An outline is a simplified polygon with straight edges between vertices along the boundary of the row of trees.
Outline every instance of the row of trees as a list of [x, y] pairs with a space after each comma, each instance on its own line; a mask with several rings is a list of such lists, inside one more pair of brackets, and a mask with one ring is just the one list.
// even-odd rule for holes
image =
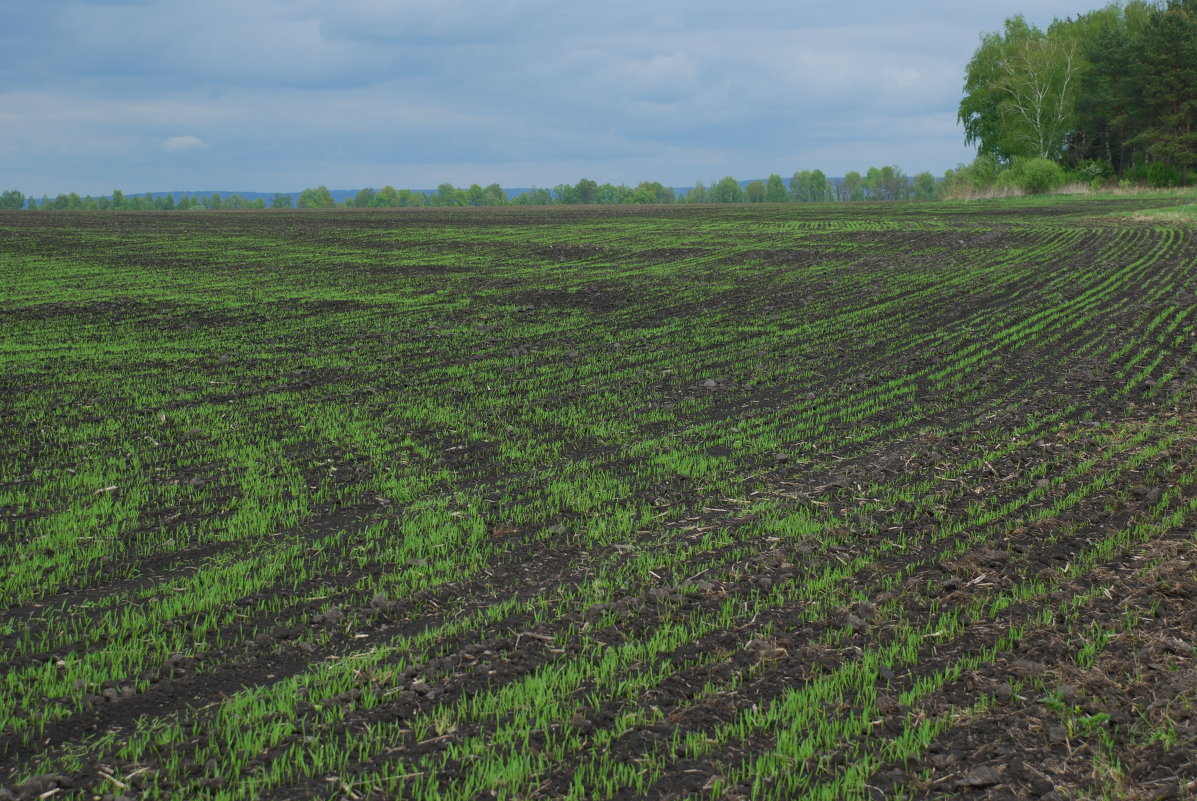
[[[388, 186], [380, 190], [364, 189], [341, 205], [356, 207], [454, 206], [542, 205], [569, 204], [592, 205], [700, 203], [815, 202], [879, 200], [933, 200], [938, 198], [938, 181], [929, 171], [910, 178], [898, 166], [871, 167], [866, 174], [850, 171], [843, 179], [831, 180], [820, 170], [795, 172], [787, 183], [777, 174], [743, 185], [733, 177], [727, 176], [709, 186], [701, 181], [680, 195], [672, 188], [655, 181], [645, 181], [634, 187], [597, 182], [584, 178], [573, 184], [560, 184], [551, 189], [534, 187], [510, 199], [498, 184], [460, 188], [447, 183], [440, 185], [435, 193], [401, 190]], [[299, 207], [332, 207], [337, 205], [326, 187], [304, 190], [300, 197]]]
[[[210, 196], [193, 196], [183, 195], [177, 198], [169, 194], [154, 197], [149, 195], [127, 196], [120, 190], [115, 190], [112, 196], [81, 196], [76, 193], [60, 194], [54, 198], [43, 196], [40, 201], [32, 197], [28, 199], [28, 208], [36, 210], [130, 210], [136, 211], [159, 210], [263, 209], [267, 206], [262, 198], [248, 199], [234, 193], [227, 198], [215, 193]], [[0, 209], [20, 209], [25, 207], [26, 197], [19, 191], [9, 190], [0, 195]], [[286, 207], [290, 207], [290, 195], [286, 197]]]
[[[302, 190], [295, 205], [301, 208], [359, 207], [364, 208], [497, 206], [508, 205], [727, 203], [771, 203], [794, 202], [933, 200], [939, 198], [939, 183], [928, 171], [910, 178], [897, 166], [870, 168], [864, 175], [852, 171], [841, 179], [829, 179], [821, 170], [795, 172], [786, 182], [777, 174], [744, 185], [729, 175], [708, 186], [701, 181], [680, 195], [672, 188], [655, 181], [646, 181], [632, 187], [583, 179], [574, 184], [561, 184], [553, 188], [532, 188], [510, 198], [499, 184], [461, 188], [445, 182], [434, 193], [387, 186], [379, 190], [365, 187], [339, 205], [326, 185]], [[291, 194], [276, 193], [268, 204], [263, 198], [245, 199], [236, 194], [225, 197], [215, 193], [209, 196], [128, 196], [116, 189], [111, 196], [81, 197], [75, 193], [61, 194], [54, 198], [29, 199], [30, 209], [55, 210], [195, 210], [293, 208]], [[0, 209], [22, 209], [27, 199], [20, 191], [10, 190], [0, 194]]]
[[[959, 115], [968, 143], [977, 145], [979, 158], [988, 161], [998, 173], [1020, 161], [1049, 160], [1087, 181], [1098, 184], [1114, 177], [1157, 185], [1187, 184], [1197, 161], [1197, 0], [1131, 1], [1055, 22], [1044, 31], [1028, 24], [1022, 15], [1007, 19], [1002, 31], [985, 34], [967, 69]], [[994, 170], [982, 162], [978, 175]]]
[[848, 172], [841, 180], [830, 179], [820, 170], [796, 172], [786, 183], [778, 174], [771, 175], [765, 180], [755, 180], [742, 187], [733, 177], [726, 177], [708, 188], [700, 182], [686, 193], [685, 201], [699, 203], [710, 202], [723, 203], [864, 201], [933, 200], [938, 198], [938, 182], [930, 172], [921, 173], [912, 179], [896, 166], [870, 168], [864, 176], [855, 171]]

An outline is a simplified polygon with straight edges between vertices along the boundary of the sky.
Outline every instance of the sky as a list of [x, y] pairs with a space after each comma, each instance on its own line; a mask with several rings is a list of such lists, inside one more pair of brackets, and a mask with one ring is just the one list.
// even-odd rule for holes
[[1001, 29], [1004, 18], [1020, 13], [1039, 26], [1104, 5], [1103, 0], [841, 0], [837, 2], [664, 0], [131, 0], [0, 0], [0, 190], [15, 188], [28, 195], [160, 191], [293, 191], [312, 186], [432, 188], [441, 183], [548, 187], [581, 179], [634, 184], [646, 179], [683, 187], [731, 175], [742, 180], [817, 168], [832, 176], [889, 164], [938, 175], [974, 157], [955, 119], [965, 67], [983, 32]]

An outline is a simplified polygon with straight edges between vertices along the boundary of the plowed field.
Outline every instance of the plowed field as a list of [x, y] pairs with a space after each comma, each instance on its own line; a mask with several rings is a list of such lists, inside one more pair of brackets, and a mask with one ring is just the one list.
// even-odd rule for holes
[[1128, 216], [1172, 200], [1135, 199], [1027, 203], [232, 213], [2, 213], [0, 228], [0, 799], [389, 799], [1194, 798], [1197, 789], [1197, 237], [1193, 226]]

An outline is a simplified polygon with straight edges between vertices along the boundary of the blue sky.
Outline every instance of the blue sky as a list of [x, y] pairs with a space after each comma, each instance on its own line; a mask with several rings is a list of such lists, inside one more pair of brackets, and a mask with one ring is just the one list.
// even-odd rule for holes
[[1005, 17], [1022, 12], [1038, 26], [1100, 6], [1100, 0], [1015, 2], [992, 0], [842, 0], [838, 2], [610, 0], [601, 3], [542, 0], [0, 0], [0, 189], [17, 188], [29, 195], [190, 190], [294, 191], [309, 186], [427, 188], [442, 182], [549, 186], [588, 177], [603, 183], [654, 180], [677, 186], [724, 177], [751, 178], [817, 168], [831, 175], [888, 164], [939, 174], [972, 156], [954, 119], [965, 67], [983, 31], [999, 29]]

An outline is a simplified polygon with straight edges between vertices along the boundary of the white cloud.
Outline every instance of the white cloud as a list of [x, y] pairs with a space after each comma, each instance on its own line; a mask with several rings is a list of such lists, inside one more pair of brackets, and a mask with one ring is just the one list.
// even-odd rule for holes
[[189, 135], [184, 136], [174, 136], [166, 138], [161, 147], [162, 151], [168, 153], [183, 152], [197, 150], [208, 150], [208, 144], [198, 137]]

